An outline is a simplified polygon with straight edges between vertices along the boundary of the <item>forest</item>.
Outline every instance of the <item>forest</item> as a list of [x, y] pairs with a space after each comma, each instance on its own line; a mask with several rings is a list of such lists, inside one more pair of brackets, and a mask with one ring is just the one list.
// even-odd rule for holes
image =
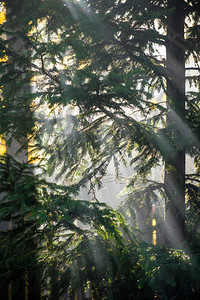
[[200, 92], [200, 2], [195, 0], [0, 0], [0, 299], [5, 300], [160, 300], [200, 300]]

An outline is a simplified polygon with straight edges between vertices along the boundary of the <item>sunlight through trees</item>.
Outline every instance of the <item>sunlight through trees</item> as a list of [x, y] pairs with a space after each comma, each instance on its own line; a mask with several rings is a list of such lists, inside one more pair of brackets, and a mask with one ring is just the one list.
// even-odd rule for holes
[[200, 229], [199, 188], [200, 176], [199, 59], [199, 20], [200, 4], [198, 0], [167, 0], [163, 1], [145, 0], [102, 1], [86, 0], [5, 0], [0, 7], [0, 65], [1, 75], [0, 98], [0, 245], [1, 269], [0, 298], [8, 300], [120, 299], [198, 299], [200, 272], [199, 260], [200, 256]]

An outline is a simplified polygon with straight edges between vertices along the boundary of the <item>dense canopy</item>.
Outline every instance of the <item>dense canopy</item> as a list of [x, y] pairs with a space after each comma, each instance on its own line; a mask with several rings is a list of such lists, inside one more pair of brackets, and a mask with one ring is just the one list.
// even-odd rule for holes
[[[0, 66], [1, 74], [0, 129], [1, 141], [5, 141], [7, 152], [0, 158], [1, 196], [0, 225], [1, 233], [0, 237], [1, 275], [0, 295], [6, 299], [60, 299], [64, 297], [89, 299], [198, 299], [199, 283], [199, 216], [200, 149], [199, 110], [199, 47], [199, 20], [200, 4], [198, 0], [141, 0], [106, 1], [86, 0], [75, 1], [61, 0], [7, 0], [1, 3], [0, 46]], [[115, 210], [107, 205], [110, 199], [103, 199], [104, 204], [98, 200], [98, 190], [103, 187], [110, 166], [113, 166], [118, 188], [125, 168], [130, 175], [123, 182], [122, 200]], [[83, 188], [87, 191], [87, 199], [80, 193]]]

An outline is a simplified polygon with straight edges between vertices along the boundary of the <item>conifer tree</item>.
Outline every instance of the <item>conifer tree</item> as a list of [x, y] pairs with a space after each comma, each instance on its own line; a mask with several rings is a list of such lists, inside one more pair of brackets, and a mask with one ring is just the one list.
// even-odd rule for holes
[[[20, 140], [24, 136], [33, 136], [36, 142], [35, 148], [43, 152], [42, 176], [56, 174], [58, 179], [63, 180], [65, 186], [52, 185], [33, 179], [35, 185], [30, 184], [26, 192], [41, 201], [35, 206], [37, 225], [28, 237], [36, 235], [36, 239], [47, 257], [44, 263], [44, 277], [53, 278], [49, 287], [52, 297], [61, 297], [65, 290], [66, 285], [73, 295], [79, 288], [86, 287], [88, 278], [93, 285], [95, 294], [103, 298], [103, 293], [115, 295], [118, 280], [123, 291], [124, 282], [128, 278], [134, 287], [135, 293], [140, 296], [137, 276], [144, 275], [143, 267], [134, 268], [133, 263], [140, 261], [140, 266], [144, 266], [144, 254], [138, 253], [134, 243], [132, 255], [125, 247], [121, 234], [117, 228], [119, 225], [125, 228], [122, 217], [93, 199], [94, 203], [75, 201], [71, 198], [81, 187], [90, 181], [90, 192], [95, 192], [95, 185], [100, 186], [109, 164], [113, 159], [117, 176], [120, 163], [126, 164], [127, 155], [131, 156], [131, 164], [135, 164], [135, 172], [129, 183], [129, 194], [126, 204], [131, 212], [133, 206], [145, 205], [151, 207], [151, 199], [158, 200], [158, 189], [167, 199], [167, 215], [172, 215], [177, 224], [173, 228], [173, 239], [167, 237], [167, 245], [179, 248], [185, 239], [185, 188], [189, 199], [190, 211], [198, 205], [199, 187], [194, 182], [199, 180], [199, 121], [198, 93], [188, 93], [186, 98], [184, 72], [186, 60], [193, 54], [195, 64], [194, 69], [199, 72], [199, 42], [198, 29], [199, 1], [146, 1], [95, 1], [76, 2], [66, 1], [33, 1], [6, 0], [5, 5], [15, 7], [15, 12], [11, 10], [8, 23], [1, 26], [1, 57], [8, 56], [10, 63], [1, 62], [2, 82], [4, 93], [0, 111], [0, 131], [4, 134]], [[153, 167], [160, 165], [162, 160], [165, 164], [165, 183], [153, 181], [147, 177]], [[192, 156], [197, 166], [196, 174], [185, 175], [185, 152]], [[177, 290], [179, 272], [167, 286], [176, 285], [175, 289], [162, 291], [172, 298], [177, 293], [184, 295], [184, 289]], [[154, 92], [162, 89], [167, 95], [167, 107], [162, 103], [155, 103], [152, 99]], [[108, 264], [99, 265], [96, 261], [94, 243], [99, 244], [98, 253], [108, 254]], [[166, 60], [157, 55], [155, 45], [168, 47]], [[189, 219], [191, 239], [193, 241], [195, 231], [190, 220], [199, 220], [199, 210]], [[19, 52], [12, 46], [19, 37], [23, 42], [26, 51]], [[33, 89], [16, 98], [18, 91], [32, 81]], [[91, 226], [94, 231], [85, 230], [74, 223], [75, 219]], [[155, 296], [159, 288], [150, 280], [145, 287], [150, 294], [149, 283], [153, 285], [151, 297]], [[127, 273], [125, 279], [116, 266], [118, 259], [122, 267], [125, 264]], [[2, 163], [3, 175], [7, 174], [5, 183], [14, 184]], [[191, 75], [188, 80], [198, 86], [198, 76]], [[60, 244], [59, 236], [65, 233], [66, 229], [71, 231]], [[4, 40], [3, 35], [11, 33], [12, 37], [9, 41]], [[91, 247], [89, 258], [86, 249], [88, 243]], [[182, 237], [178, 240], [177, 231], [182, 231]], [[150, 279], [157, 266], [150, 273], [146, 272]], [[71, 275], [74, 268], [80, 276]], [[10, 192], [6, 186], [2, 186], [2, 191]], [[198, 248], [198, 233], [196, 237], [197, 243], [191, 246]], [[101, 286], [100, 282], [109, 282], [110, 284]], [[18, 171], [24, 168], [16, 163]], [[24, 240], [25, 250], [29, 240]], [[33, 110], [41, 109], [33, 116]], [[16, 8], [20, 14], [16, 19]], [[163, 287], [161, 279], [159, 290]], [[132, 295], [129, 286], [128, 295]], [[114, 251], [109, 251], [115, 244]], [[194, 292], [197, 286], [193, 283]], [[48, 110], [48, 118], [44, 110]], [[20, 237], [26, 232], [22, 230]], [[118, 258], [124, 253], [122, 260]], [[60, 274], [56, 276], [60, 266]], [[184, 26], [186, 38], [184, 41]], [[188, 181], [185, 185], [185, 176]], [[55, 107], [59, 108], [57, 114]], [[172, 260], [177, 257], [172, 255]]]
[[[176, 75], [184, 72], [185, 59], [193, 52], [197, 63], [198, 59], [197, 51], [198, 47], [197, 27], [198, 5], [195, 1], [185, 1], [180, 4], [172, 1], [143, 1], [139, 3], [130, 1], [122, 2], [109, 2], [105, 4], [87, 1], [83, 4], [58, 1], [56, 8], [54, 2], [38, 2], [32, 11], [32, 15], [27, 23], [30, 29], [34, 25], [38, 28], [37, 21], [39, 17], [47, 20], [40, 26], [44, 32], [43, 37], [39, 34], [34, 34], [28, 38], [29, 45], [33, 50], [33, 61], [39, 61], [39, 65], [32, 63], [32, 72], [45, 79], [49, 86], [44, 92], [35, 93], [32, 97], [39, 95], [41, 101], [47, 100], [51, 108], [56, 104], [72, 104], [78, 108], [80, 113], [78, 118], [72, 115], [68, 121], [71, 126], [67, 136], [62, 136], [63, 129], [56, 124], [52, 124], [59, 133], [53, 138], [55, 143], [46, 146], [46, 151], [50, 157], [49, 172], [57, 168], [57, 163], [61, 164], [62, 176], [66, 175], [69, 180], [77, 169], [81, 166], [83, 177], [78, 184], [79, 186], [92, 179], [99, 183], [110, 161], [114, 159], [117, 171], [119, 160], [123, 161], [125, 156], [132, 153], [133, 148], [140, 154], [132, 159], [137, 165], [138, 174], [148, 174], [152, 167], [158, 165], [161, 157], [166, 163], [165, 184], [150, 184], [149, 189], [151, 196], [156, 197], [155, 190], [160, 188], [170, 198], [170, 191], [174, 189], [172, 198], [176, 198], [178, 194], [177, 190], [181, 190], [178, 186], [182, 187], [182, 205], [177, 205], [178, 209], [173, 212], [178, 220], [184, 209], [183, 201], [185, 148], [188, 143], [190, 129], [185, 125], [186, 135], [179, 135], [177, 129], [179, 123], [184, 124], [187, 117], [183, 115], [178, 123], [179, 113], [179, 102], [175, 85], [175, 77], [179, 78], [183, 88], [185, 80], [183, 75]], [[178, 27], [186, 27], [189, 38], [180, 42], [177, 33], [172, 33], [174, 10], [182, 17]], [[172, 181], [177, 181], [177, 189], [170, 187], [168, 172], [176, 173], [177, 166], [174, 162], [176, 156], [182, 156], [182, 179], [174, 177]], [[167, 115], [165, 107], [161, 104], [152, 102], [153, 91], [163, 88], [168, 97]], [[156, 55], [155, 44], [167, 46], [167, 63]], [[180, 54], [179, 65], [182, 58], [182, 70], [177, 72], [171, 52]], [[167, 35], [156, 29], [157, 25], [167, 29]], [[90, 165], [84, 167], [85, 155], [89, 155]], [[167, 126], [161, 128], [160, 123], [164, 120], [166, 114]], [[140, 119], [133, 117], [133, 113], [139, 109]], [[172, 112], [177, 115], [175, 124], [171, 119]], [[192, 114], [190, 100], [188, 106], [188, 113]], [[188, 151], [197, 146], [192, 137], [193, 144]], [[180, 200], [171, 199], [168, 203], [174, 203]], [[186, 99], [183, 95], [182, 102], [184, 108]], [[183, 22], [191, 17], [191, 23]], [[152, 108], [156, 109], [156, 113], [152, 116]], [[171, 47], [177, 47], [174, 52]], [[65, 64], [68, 59], [71, 64]], [[184, 218], [179, 223], [184, 224]], [[58, 39], [54, 43], [51, 39]], [[170, 159], [171, 153], [175, 154]], [[177, 39], [179, 44], [175, 46]], [[180, 93], [184, 95], [184, 90]], [[176, 142], [177, 134], [179, 138]]]
[[[55, 169], [58, 161], [62, 164], [61, 175], [71, 179], [80, 166], [82, 175], [79, 186], [90, 180], [94, 183], [99, 184], [106, 171], [108, 165], [113, 158], [118, 173], [119, 161], [123, 161], [126, 155], [132, 155], [134, 149], [139, 152], [132, 160], [136, 165], [137, 173], [141, 182], [141, 176], [148, 174], [152, 168], [160, 164], [160, 158], [165, 162], [165, 183], [150, 182], [146, 176], [141, 194], [146, 191], [146, 206], [151, 198], [157, 199], [156, 191], [160, 190], [166, 197], [166, 212], [167, 244], [172, 246], [175, 239], [177, 248], [185, 238], [184, 228], [185, 216], [185, 153], [196, 156], [199, 147], [198, 132], [195, 128], [196, 125], [189, 116], [199, 110], [198, 105], [191, 105], [192, 101], [197, 102], [195, 92], [193, 99], [191, 93], [185, 96], [185, 63], [193, 55], [195, 64], [194, 69], [198, 70], [198, 5], [195, 1], [188, 1], [177, 2], [170, 1], [114, 2], [105, 4], [87, 1], [82, 6], [77, 3], [66, 4], [66, 14], [71, 15], [70, 24], [65, 24], [62, 34], [64, 38], [60, 43], [64, 50], [67, 43], [67, 50], [64, 54], [73, 57], [70, 67], [59, 70], [55, 63], [55, 56], [59, 57], [60, 50], [58, 46], [49, 47], [54, 65], [47, 75], [56, 74], [56, 79], [53, 84], [54, 90], [47, 95], [52, 106], [59, 101], [65, 104], [70, 103], [79, 108], [79, 117], [73, 116], [67, 121], [70, 125], [67, 130], [67, 137], [60, 125], [54, 125], [58, 133], [54, 137], [54, 143], [45, 145], [50, 157], [49, 173]], [[153, 92], [162, 89], [167, 95], [167, 107], [161, 103], [152, 103]], [[156, 54], [155, 45], [165, 46], [167, 53], [166, 60]], [[198, 76], [187, 76], [187, 79], [195, 85]], [[84, 166], [84, 159], [88, 154], [90, 163]], [[134, 196], [130, 189], [129, 202], [133, 201]], [[129, 184], [130, 188], [135, 185], [135, 177]], [[140, 118], [133, 117], [138, 110]], [[164, 32], [157, 30], [156, 26], [163, 28]], [[137, 188], [136, 201], [140, 201]], [[53, 27], [49, 35], [53, 34]], [[61, 64], [63, 59], [58, 59]], [[155, 113], [151, 114], [153, 108]], [[186, 36], [184, 41], [184, 31]]]

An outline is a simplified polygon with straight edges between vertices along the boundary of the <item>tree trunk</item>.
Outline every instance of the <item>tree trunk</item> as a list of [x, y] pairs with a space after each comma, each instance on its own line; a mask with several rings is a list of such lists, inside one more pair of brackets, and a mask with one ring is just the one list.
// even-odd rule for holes
[[166, 226], [166, 244], [168, 247], [179, 248], [184, 248], [185, 236], [185, 149], [184, 142], [182, 144], [177, 141], [184, 141], [185, 108], [185, 64], [184, 41], [184, 0], [168, 0], [168, 8], [172, 9], [172, 13], [168, 16], [167, 39], [166, 54], [168, 75], [167, 86], [167, 107], [168, 111], [166, 119], [166, 124], [169, 129], [168, 138], [168, 143], [174, 146], [173, 147], [174, 151], [168, 151], [165, 162], [165, 176], [164, 181], [166, 193], [167, 195], [165, 216]]

